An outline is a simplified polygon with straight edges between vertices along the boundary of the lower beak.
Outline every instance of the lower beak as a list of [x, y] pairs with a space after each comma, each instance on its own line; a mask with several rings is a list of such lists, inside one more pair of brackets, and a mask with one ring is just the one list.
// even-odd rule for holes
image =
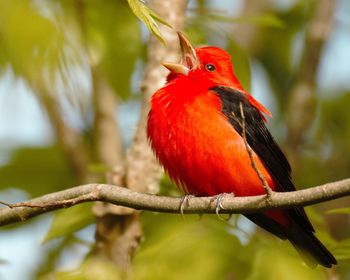
[[167, 63], [162, 63], [162, 65], [172, 72], [178, 74], [180, 74], [187, 75], [190, 69], [184, 65], [183, 64]]
[[194, 48], [192, 46], [189, 41], [184, 35], [183, 33], [179, 32], [177, 32], [181, 49], [182, 55], [181, 63], [177, 64], [173, 63], [163, 63], [163, 67], [164, 66], [172, 72], [178, 74], [182, 74], [186, 75], [190, 72], [189, 71], [199, 66], [200, 64]]

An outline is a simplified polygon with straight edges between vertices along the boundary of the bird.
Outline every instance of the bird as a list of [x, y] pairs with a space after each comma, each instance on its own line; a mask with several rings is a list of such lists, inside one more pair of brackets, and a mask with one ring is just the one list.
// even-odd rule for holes
[[[150, 101], [150, 109], [147, 121], [147, 136], [151, 147], [165, 171], [178, 187], [188, 195], [201, 196], [215, 196], [226, 193], [231, 193], [236, 196], [250, 196], [266, 194], [266, 187], [276, 192], [288, 192], [297, 190], [291, 178], [291, 168], [287, 159], [266, 126], [267, 120], [272, 114], [251, 95], [245, 91], [235, 74], [230, 54], [221, 48], [213, 46], [194, 47], [182, 32], [178, 32], [182, 57], [180, 63], [162, 63], [170, 72], [167, 77], [165, 85], [153, 94]], [[328, 268], [337, 263], [336, 259], [315, 235], [315, 230], [302, 207], [295, 207], [288, 209], [277, 209], [245, 214], [247, 218], [262, 228], [283, 240], [289, 240], [307, 265], [314, 268], [318, 264]]]

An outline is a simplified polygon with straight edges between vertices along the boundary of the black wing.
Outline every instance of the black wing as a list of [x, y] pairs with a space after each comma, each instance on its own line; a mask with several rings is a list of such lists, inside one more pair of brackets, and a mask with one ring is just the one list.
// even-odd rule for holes
[[[220, 97], [222, 104], [222, 111], [227, 117], [234, 129], [242, 136], [243, 132], [242, 125], [243, 121], [240, 106], [242, 106], [245, 122], [246, 139], [248, 144], [259, 157], [262, 162], [267, 169], [277, 185], [277, 191], [295, 191], [296, 189], [291, 179], [291, 168], [288, 161], [278, 145], [275, 141], [265, 125], [264, 118], [257, 108], [252, 105], [243, 93], [230, 87], [217, 86], [210, 89]], [[304, 208], [293, 208], [289, 213], [295, 219], [303, 224], [306, 229], [314, 231], [312, 226], [303, 209]]]

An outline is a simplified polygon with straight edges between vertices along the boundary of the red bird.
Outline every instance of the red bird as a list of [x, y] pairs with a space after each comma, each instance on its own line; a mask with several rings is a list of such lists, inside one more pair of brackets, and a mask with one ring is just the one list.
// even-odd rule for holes
[[[148, 119], [147, 133], [153, 150], [168, 174], [186, 193], [198, 196], [211, 196], [223, 193], [232, 193], [236, 196], [249, 196], [265, 194], [265, 190], [257, 172], [253, 168], [246, 144], [251, 148], [251, 154], [257, 168], [265, 178], [272, 191], [285, 192], [294, 191], [295, 187], [291, 180], [291, 168], [286, 158], [266, 127], [265, 122], [265, 115], [271, 116], [269, 111], [244, 90], [234, 74], [230, 56], [226, 51], [216, 47], [202, 47], [194, 49], [182, 33], [178, 33], [182, 52], [182, 64], [164, 64], [171, 72], [167, 79], [167, 84], [152, 96], [150, 113]], [[334, 257], [317, 238], [314, 234], [314, 230], [302, 206], [286, 210], [272, 210], [244, 215], [249, 219], [264, 229], [280, 238], [289, 240], [310, 266], [318, 264], [329, 267], [337, 263]]]

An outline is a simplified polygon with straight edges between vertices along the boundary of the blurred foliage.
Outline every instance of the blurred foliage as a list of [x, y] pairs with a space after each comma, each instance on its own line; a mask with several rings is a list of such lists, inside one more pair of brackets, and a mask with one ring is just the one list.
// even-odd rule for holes
[[261, 27], [266, 27], [281, 28], [285, 27], [285, 26], [284, 22], [275, 15], [273, 14], [268, 14], [256, 16], [249, 16], [239, 17], [231, 18], [233, 17], [224, 16], [220, 14], [210, 13], [204, 13], [200, 15], [202, 20], [210, 20], [213, 22], [237, 23], [248, 24], [252, 24], [257, 25]]
[[70, 169], [67, 161], [57, 146], [50, 147], [43, 147], [33, 148], [25, 147], [19, 148], [12, 153], [10, 160], [6, 165], [0, 167], [1, 188], [3, 189], [17, 187], [25, 191], [33, 197], [56, 191], [64, 188], [68, 186], [72, 186], [77, 183]]
[[[43, 75], [43, 70], [51, 69], [59, 63], [59, 57], [63, 49], [64, 40], [63, 34], [50, 19], [40, 14], [31, 1], [0, 1], [1, 20], [0, 27], [0, 69], [10, 64], [15, 74], [19, 76], [24, 76], [24, 78], [37, 79], [37, 75]], [[26, 24], [17, 24], [21, 22]]]
[[[267, 73], [273, 90], [274, 95], [279, 104], [277, 108], [279, 112], [285, 112], [286, 106], [288, 99], [288, 93], [299, 72], [299, 68], [300, 58], [294, 53], [295, 49], [294, 42], [298, 37], [304, 33], [309, 20], [313, 13], [316, 1], [308, 0], [306, 1], [298, 1], [289, 9], [285, 11], [276, 11], [277, 16], [283, 23], [286, 28], [262, 29], [255, 42], [259, 46], [254, 48], [256, 52], [255, 56], [262, 62]], [[304, 44], [301, 40], [298, 44]]]
[[[298, 173], [305, 172], [309, 176], [298, 176], [298, 181], [301, 185], [308, 186], [321, 184], [330, 180], [330, 178], [335, 178], [339, 179], [348, 177], [350, 173], [350, 157], [344, 155], [350, 154], [350, 147], [348, 139], [350, 139], [350, 123], [345, 121], [348, 117], [348, 107], [350, 104], [350, 93], [346, 91], [340, 95], [329, 99], [321, 100], [319, 106], [319, 115], [317, 119], [317, 125], [307, 147], [305, 147], [304, 155], [295, 170]], [[342, 168], [326, 168], [330, 166], [339, 166]], [[329, 93], [330, 97], [333, 93]]]
[[[194, 216], [181, 217], [177, 215], [144, 213], [142, 217], [144, 232], [144, 240], [134, 260], [133, 272], [128, 279], [142, 280], [153, 279], [220, 279], [297, 279], [327, 279], [323, 269], [310, 270], [305, 267], [296, 256], [294, 249], [285, 242], [278, 242], [270, 236], [253, 236], [250, 243], [244, 244], [234, 234], [230, 233], [231, 228], [226, 223], [212, 216], [205, 216], [201, 218]], [[68, 272], [60, 272], [54, 275], [59, 279], [92, 279], [92, 275], [100, 279], [109, 279], [111, 268], [109, 263], [89, 257], [78, 269]], [[117, 280], [118, 272], [114, 272]], [[91, 268], [87, 270], [87, 263]]]
[[35, 272], [35, 279], [39, 279], [46, 276], [51, 274], [56, 269], [57, 265], [67, 254], [66, 252], [70, 250], [76, 251], [79, 245], [80, 245], [90, 248], [91, 246], [76, 236], [78, 234], [68, 234], [63, 237], [55, 240], [54, 242], [50, 242], [50, 244], [43, 244], [43, 246], [50, 246], [50, 249], [43, 259], [41, 261], [40, 266], [36, 267]]
[[[14, 76], [12, 83], [23, 81], [37, 97], [47, 94], [53, 95], [64, 120], [81, 135], [85, 143], [91, 143], [91, 121], [94, 117], [91, 93], [94, 89], [94, 73], [98, 73], [113, 89], [120, 99], [129, 101], [132, 89], [138, 89], [139, 79], [142, 74], [147, 35], [140, 25], [144, 24], [162, 41], [158, 24], [167, 24], [145, 5], [148, 1], [130, 0], [101, 1], [87, 0], [22, 0], [14, 1], [0, 0], [0, 74], [4, 77], [10, 73]], [[242, 218], [237, 218], [243, 225], [232, 225], [209, 215], [204, 217], [143, 213], [142, 218], [144, 233], [143, 241], [136, 255], [131, 279], [325, 279], [330, 278], [322, 267], [312, 271], [303, 264], [294, 249], [286, 242], [282, 242], [260, 230], [245, 231], [245, 226], [252, 225]], [[186, 20], [186, 32], [194, 45], [216, 44], [227, 49], [232, 57], [236, 73], [247, 92], [251, 87], [251, 60], [257, 61], [265, 72], [269, 91], [267, 98], [273, 99], [278, 119], [272, 129], [283, 135], [279, 128], [285, 128], [286, 109], [289, 98], [288, 93], [298, 75], [304, 35], [317, 4], [316, 0], [292, 1], [290, 6], [281, 8], [269, 2], [261, 12], [247, 16], [222, 10], [221, 1], [197, 0], [194, 8], [189, 8]], [[297, 151], [300, 155], [294, 171], [295, 180], [300, 187], [314, 185], [350, 176], [350, 125], [348, 121], [348, 108], [350, 104], [349, 89], [338, 88], [318, 99], [318, 111], [303, 148]], [[37, 237], [46, 246], [35, 270], [28, 278], [49, 279], [117, 279], [121, 274], [113, 265], [88, 254], [77, 268], [68, 271], [61, 268], [59, 260], [63, 258], [78, 258], [67, 252], [67, 248], [72, 248], [83, 241], [76, 235], [78, 231], [93, 223], [90, 203], [56, 212], [46, 236]], [[0, 165], [0, 187], [4, 194], [10, 188], [19, 188], [32, 197], [59, 190], [79, 183], [68, 157], [56, 143], [45, 145], [38, 141], [38, 145], [28, 147], [16, 144], [14, 140], [7, 157]], [[335, 272], [338, 279], [350, 279], [350, 251], [349, 200], [345, 199], [343, 205], [327, 204], [323, 210], [334, 214], [324, 217], [317, 207], [306, 208], [319, 236], [336, 256], [340, 263]], [[255, 35], [250, 47], [243, 46], [233, 32], [236, 26], [244, 30], [245, 26], [255, 27]], [[181, 195], [165, 175], [162, 181], [161, 193], [168, 195]], [[66, 110], [75, 98], [79, 98], [84, 109], [79, 111], [78, 121]], [[86, 166], [90, 173], [105, 171], [105, 167], [92, 161]], [[333, 231], [342, 231], [345, 239], [337, 242], [329, 233], [329, 225]], [[344, 223], [328, 223], [341, 214], [349, 220]], [[21, 224], [7, 229], [9, 239]], [[8, 267], [1, 265], [0, 272], [1, 277]], [[7, 262], [5, 254], [0, 256], [1, 263]], [[22, 113], [14, 108], [15, 116]], [[78, 123], [80, 119], [88, 120], [82, 124]]]
[[350, 214], [350, 207], [346, 207], [344, 208], [339, 208], [330, 210], [326, 213], [331, 214]]
[[52, 225], [51, 225], [50, 229], [45, 237], [44, 242], [47, 242], [53, 239], [70, 235], [79, 230], [93, 223], [95, 218], [91, 210], [91, 203], [86, 203], [78, 205], [68, 209], [63, 209], [56, 212], [52, 221]]
[[[215, 279], [224, 279], [231, 274], [239, 279], [247, 272], [249, 264], [245, 260], [244, 255], [249, 252], [242, 250], [242, 246], [236, 237], [227, 233], [226, 227], [225, 223], [218, 222], [217, 219], [206, 216], [199, 220], [199, 218], [194, 216], [188, 216], [184, 217], [172, 215], [145, 213], [142, 218], [144, 229], [144, 241], [140, 250], [135, 259], [135, 266], [134, 279]], [[243, 251], [241, 255], [234, 253], [239, 251]], [[152, 271], [152, 273], [147, 273], [147, 271]]]
[[[127, 4], [123, 1], [82, 1], [76, 10], [76, 16], [80, 17], [80, 23], [81, 27], [85, 33], [85, 42], [90, 53], [92, 65], [100, 66], [103, 70], [103, 74], [114, 88], [120, 97], [127, 98], [130, 94], [131, 77], [134, 70], [136, 61], [141, 54], [142, 48], [141, 36], [138, 21], [131, 12]], [[68, 10], [73, 5], [68, 1], [62, 1]], [[118, 26], [123, 26], [123, 28], [118, 28]], [[118, 66], [116, 68], [116, 61]]]
[[250, 70], [249, 57], [247, 53], [231, 38], [228, 39], [227, 47], [227, 51], [232, 54], [232, 60], [234, 67], [235, 74], [236, 74], [240, 81], [244, 89], [248, 92], [252, 91], [251, 90]]
[[333, 247], [333, 250], [337, 260], [342, 261], [346, 260], [349, 261], [350, 259], [350, 239], [345, 239], [338, 243], [337, 246]]
[[81, 265], [77, 270], [64, 272], [59, 272], [51, 273], [45, 276], [39, 277], [38, 280], [47, 280], [51, 279], [62, 280], [94, 280], [98, 279], [109, 280], [116, 280], [123, 279], [121, 272], [116, 268], [116, 266], [103, 260], [99, 259], [89, 258], [81, 264]]

